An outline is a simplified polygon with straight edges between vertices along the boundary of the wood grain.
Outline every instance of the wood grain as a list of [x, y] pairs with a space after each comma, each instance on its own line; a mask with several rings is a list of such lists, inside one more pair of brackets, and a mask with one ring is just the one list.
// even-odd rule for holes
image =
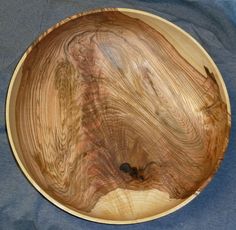
[[[227, 105], [221, 93], [218, 82], [211, 68], [203, 65], [204, 73], [200, 72], [167, 40], [165, 36], [143, 21], [129, 16], [114, 9], [109, 11], [104, 11], [83, 15], [60, 26], [41, 39], [28, 54], [21, 68], [21, 78], [16, 98], [15, 113], [16, 131], [20, 148], [19, 156], [32, 178], [43, 190], [57, 201], [74, 210], [106, 219], [105, 211], [93, 211], [104, 208], [98, 205], [101, 200], [106, 200], [115, 191], [150, 191], [157, 190], [173, 201], [186, 199], [203, 187], [216, 170], [222, 158], [228, 142], [230, 114], [227, 109]], [[138, 218], [146, 216], [147, 211], [140, 212]], [[128, 218], [123, 214], [120, 220]], [[130, 219], [138, 217], [128, 215]]]

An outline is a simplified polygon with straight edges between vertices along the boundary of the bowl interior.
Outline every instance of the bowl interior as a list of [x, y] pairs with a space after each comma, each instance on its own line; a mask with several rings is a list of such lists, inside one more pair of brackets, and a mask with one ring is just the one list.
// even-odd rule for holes
[[195, 197], [208, 182], [218, 167], [227, 146], [230, 126], [230, 107], [227, 92], [219, 71], [209, 56], [197, 42], [176, 26], [156, 16], [144, 12], [127, 9], [105, 9], [77, 15], [59, 23], [41, 36], [24, 54], [15, 71], [9, 88], [7, 106], [7, 125], [9, 137], [14, 154], [24, 173], [31, 182], [42, 194], [59, 207], [73, 214], [90, 220], [107, 223], [133, 223], [153, 219], [167, 214], [181, 207]]

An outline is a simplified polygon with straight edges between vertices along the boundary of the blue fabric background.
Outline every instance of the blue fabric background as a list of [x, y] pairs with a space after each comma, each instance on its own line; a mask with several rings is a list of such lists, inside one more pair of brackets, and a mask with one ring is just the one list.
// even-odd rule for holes
[[[83, 229], [180, 229], [192, 230], [197, 229], [218, 230], [222, 229], [231, 230], [236, 229], [236, 163], [235, 148], [236, 132], [235, 128], [236, 98], [236, 0], [225, 1], [219, 0], [203, 0], [197, 1], [185, 0], [179, 1], [159, 0], [73, 0], [0, 0], [0, 7], [0, 229], [32, 230], [36, 229], [51, 230], [74, 229], [78, 230]], [[218, 172], [208, 187], [192, 202], [180, 210], [163, 218], [149, 222], [135, 225], [119, 226], [99, 224], [77, 218], [59, 209], [42, 197], [31, 185], [24, 176], [15, 161], [8, 142], [5, 126], [5, 102], [7, 89], [13, 70], [24, 51], [39, 34], [62, 19], [73, 14], [86, 10], [100, 7], [125, 7], [145, 10], [158, 15], [175, 23], [196, 38], [212, 57], [221, 71], [229, 93], [232, 109], [232, 125], [230, 143], [224, 160]]]

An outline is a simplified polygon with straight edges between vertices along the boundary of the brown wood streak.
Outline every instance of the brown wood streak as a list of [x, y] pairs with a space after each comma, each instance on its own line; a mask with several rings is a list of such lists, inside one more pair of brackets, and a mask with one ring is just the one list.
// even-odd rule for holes
[[[154, 188], [168, 193], [171, 198], [182, 199], [190, 196], [214, 173], [226, 147], [229, 129], [226, 106], [221, 97], [218, 86], [213, 74], [206, 68], [206, 76], [202, 75], [188, 63], [162, 35], [140, 20], [126, 16], [119, 12], [101, 12], [80, 17], [57, 28], [40, 41], [29, 54], [24, 62], [20, 87], [17, 99], [16, 118], [18, 135], [27, 169], [42, 188], [58, 200], [77, 210], [90, 211], [100, 198], [116, 188], [125, 188], [135, 190], [145, 190]], [[137, 169], [144, 179], [140, 180], [118, 169], [120, 165], [126, 162]]]

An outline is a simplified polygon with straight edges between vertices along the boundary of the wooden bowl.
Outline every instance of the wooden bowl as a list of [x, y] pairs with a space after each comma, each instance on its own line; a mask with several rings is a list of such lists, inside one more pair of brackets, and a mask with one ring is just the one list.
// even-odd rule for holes
[[6, 114], [8, 134], [14, 155], [23, 172], [36, 189], [57, 206], [70, 213], [88, 220], [105, 223], [123, 224], [147, 221], [166, 215], [180, 208], [196, 197], [211, 179], [223, 157], [228, 142], [230, 126], [230, 103], [224, 82], [215, 64], [203, 48], [185, 32], [171, 23], [159, 17], [142, 11], [127, 9], [103, 9], [76, 15], [66, 19], [51, 28], [37, 39], [23, 55], [14, 72], [8, 92]]

